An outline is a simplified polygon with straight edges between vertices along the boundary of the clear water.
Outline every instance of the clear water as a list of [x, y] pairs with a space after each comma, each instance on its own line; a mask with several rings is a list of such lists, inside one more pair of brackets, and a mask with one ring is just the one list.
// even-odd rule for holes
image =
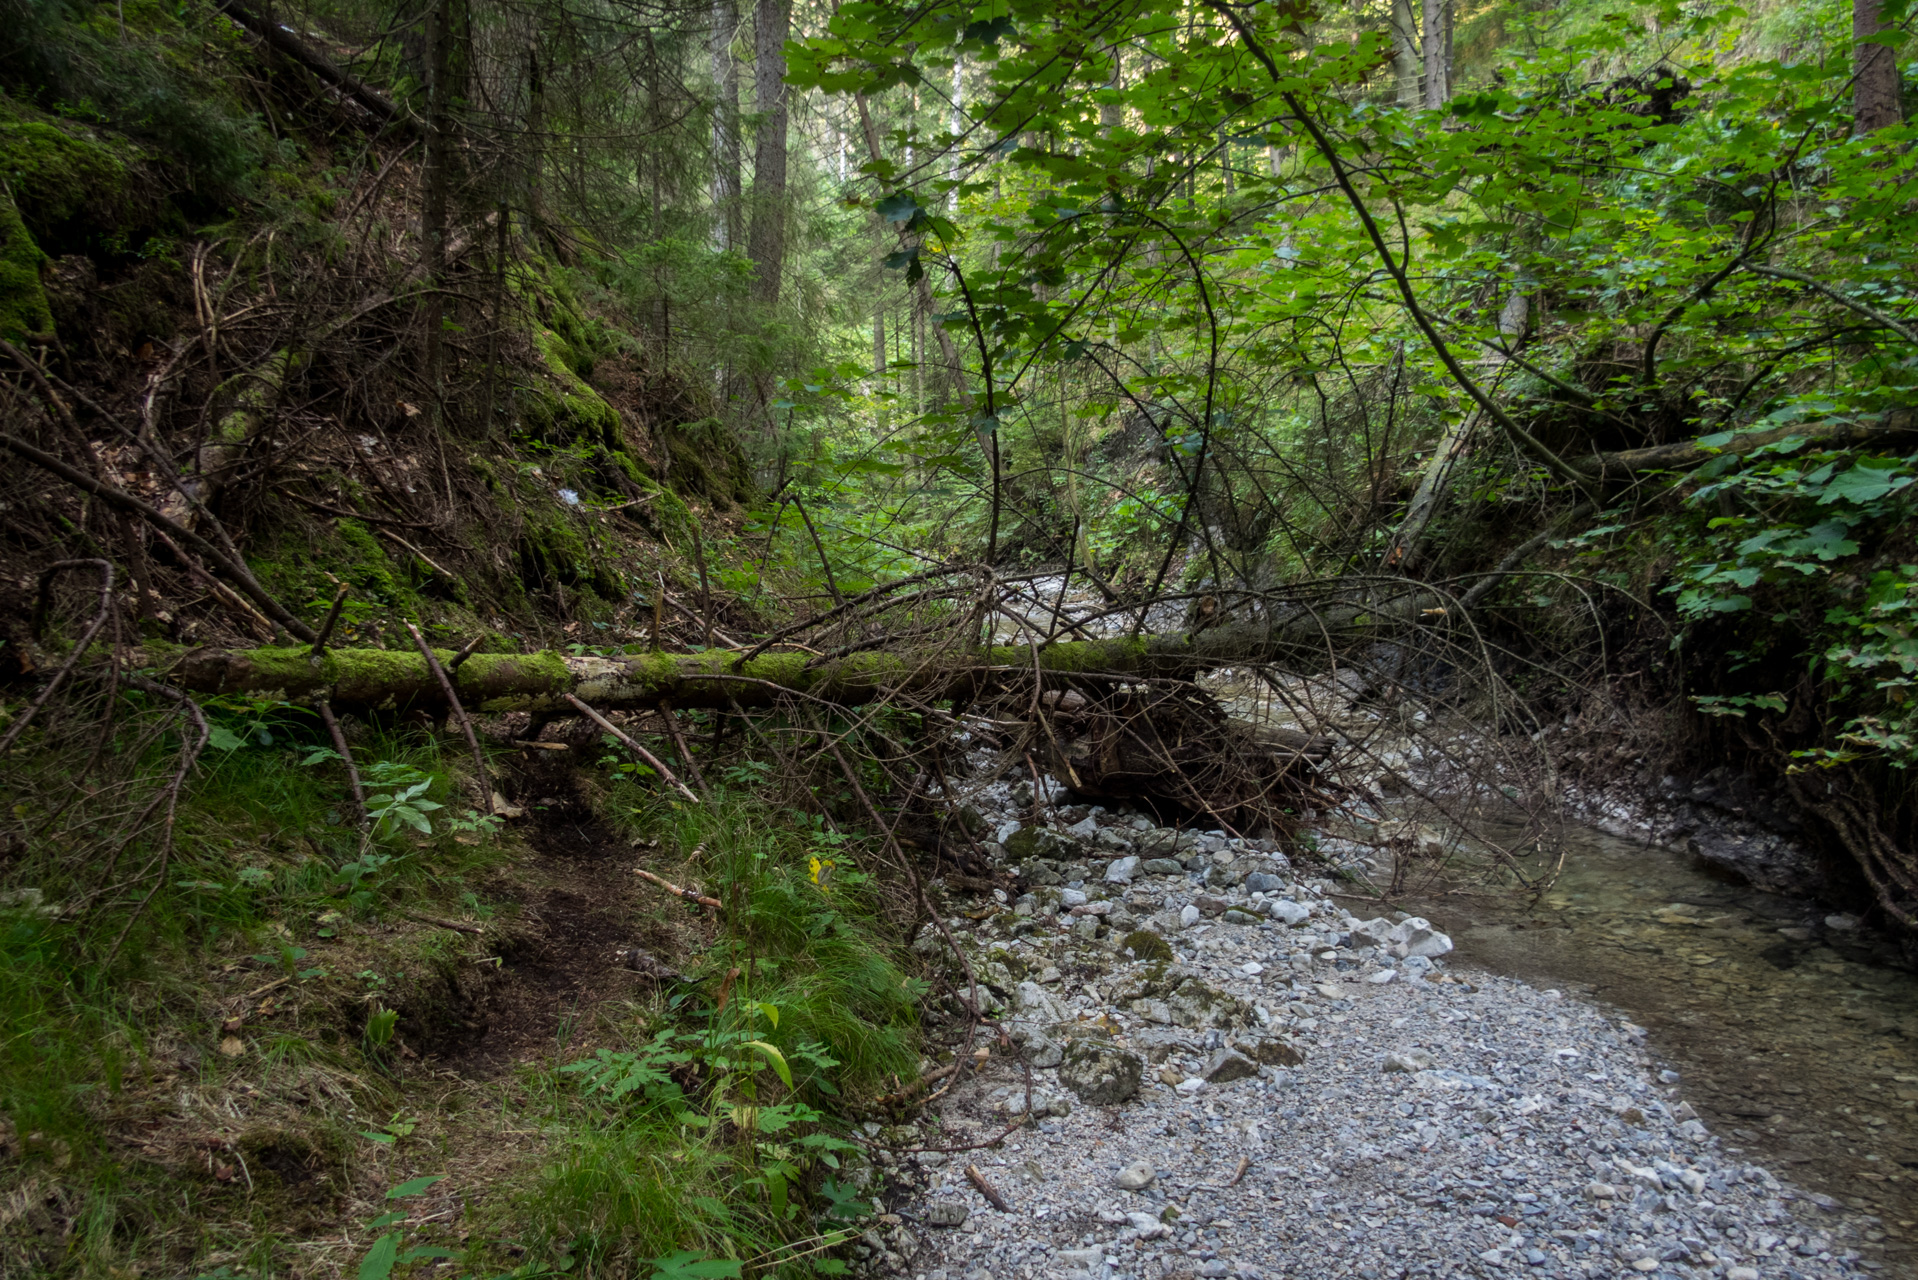
[[1725, 1143], [1805, 1186], [1882, 1217], [1887, 1262], [1906, 1268], [1918, 1263], [1904, 1241], [1918, 1241], [1918, 980], [1863, 934], [1826, 928], [1821, 910], [1720, 879], [1706, 866], [1585, 829], [1568, 832], [1564, 874], [1539, 902], [1480, 888], [1440, 893], [1403, 905], [1447, 927], [1457, 946], [1454, 969], [1475, 967], [1590, 996], [1648, 1029], [1648, 1045], [1662, 1065], [1681, 1074], [1674, 1090]]

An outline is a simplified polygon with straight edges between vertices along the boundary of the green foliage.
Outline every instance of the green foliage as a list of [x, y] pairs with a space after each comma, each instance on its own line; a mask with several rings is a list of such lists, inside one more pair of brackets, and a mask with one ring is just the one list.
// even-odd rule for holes
[[7, 0], [0, 15], [0, 85], [41, 105], [139, 139], [170, 160], [201, 196], [230, 193], [243, 185], [273, 148], [251, 109], [221, 73], [228, 51], [238, 53], [240, 36], [230, 27], [200, 26], [191, 10], [153, 0], [130, 0], [113, 6], [81, 0]]

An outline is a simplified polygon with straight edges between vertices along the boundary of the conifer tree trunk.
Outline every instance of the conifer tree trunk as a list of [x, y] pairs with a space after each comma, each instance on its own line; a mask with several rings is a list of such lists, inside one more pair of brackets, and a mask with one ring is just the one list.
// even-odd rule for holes
[[1423, 0], [1422, 8], [1423, 28], [1422, 42], [1423, 64], [1423, 106], [1435, 110], [1443, 107], [1451, 97], [1450, 70], [1451, 31], [1453, 19], [1453, 0]]
[[1895, 51], [1886, 45], [1866, 42], [1868, 38], [1887, 30], [1883, 18], [1883, 0], [1853, 0], [1854, 71], [1853, 98], [1855, 132], [1861, 134], [1875, 131], [1902, 122], [1901, 79]]
[[1416, 108], [1420, 103], [1420, 60], [1417, 21], [1411, 0], [1392, 0], [1390, 16], [1393, 47], [1391, 64], [1393, 72], [1396, 104], [1404, 108]]
[[422, 177], [421, 272], [424, 295], [422, 313], [425, 332], [421, 370], [428, 387], [429, 427], [436, 426], [441, 393], [442, 335], [444, 310], [443, 277], [446, 264], [451, 136], [449, 115], [452, 33], [452, 0], [435, 0], [427, 14], [425, 39], [426, 49], [427, 132]]
[[737, 0], [713, 0], [710, 47], [717, 98], [713, 113], [715, 245], [723, 251], [741, 247], [741, 193], [740, 74], [733, 47], [738, 21]]
[[778, 303], [783, 268], [788, 116], [784, 47], [790, 27], [791, 0], [757, 0], [755, 8], [755, 51], [754, 84], [757, 121], [752, 211], [748, 234], [748, 251], [754, 265], [754, 297], [764, 306]]

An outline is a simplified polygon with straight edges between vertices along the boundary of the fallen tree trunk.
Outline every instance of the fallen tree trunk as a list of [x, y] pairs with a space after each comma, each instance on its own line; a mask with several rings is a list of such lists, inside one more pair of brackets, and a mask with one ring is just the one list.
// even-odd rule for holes
[[1575, 461], [1575, 465], [1594, 476], [1610, 480], [1656, 471], [1692, 469], [1725, 455], [1744, 456], [1762, 447], [1798, 437], [1821, 449], [1840, 449], [1918, 432], [1918, 415], [1900, 410], [1874, 420], [1862, 419], [1812, 425], [1797, 425], [1731, 435], [1721, 446], [1706, 446], [1696, 439], [1649, 447], [1594, 455]]
[[[766, 706], [792, 694], [848, 706], [902, 693], [933, 701], [976, 695], [1001, 679], [1040, 672], [1058, 677], [1186, 678], [1225, 666], [1273, 662], [1313, 669], [1335, 648], [1369, 636], [1442, 621], [1445, 597], [1416, 583], [1381, 583], [1368, 600], [1359, 591], [1323, 607], [1300, 606], [1278, 621], [1229, 624], [1197, 632], [1056, 643], [1036, 649], [1014, 645], [958, 654], [870, 651], [824, 662], [807, 653], [765, 653], [742, 662], [740, 654], [725, 651], [604, 657], [546, 651], [529, 654], [471, 654], [457, 669], [458, 696], [481, 711], [574, 714], [569, 694], [599, 708], [654, 709], [663, 698], [678, 707]], [[337, 711], [445, 706], [445, 696], [421, 653], [330, 648], [313, 661], [306, 646], [252, 649], [200, 649], [178, 656], [166, 674], [176, 685], [199, 694], [249, 692], [309, 703], [325, 697]]]

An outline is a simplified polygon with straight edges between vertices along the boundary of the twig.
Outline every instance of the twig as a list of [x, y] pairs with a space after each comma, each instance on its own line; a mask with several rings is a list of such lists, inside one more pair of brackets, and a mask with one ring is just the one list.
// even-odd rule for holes
[[374, 526], [374, 531], [386, 537], [423, 562], [436, 572], [453, 582], [459, 581], [457, 576], [435, 561], [422, 550], [398, 534], [382, 526]]
[[914, 1081], [889, 1094], [883, 1095], [874, 1100], [874, 1107], [885, 1107], [903, 1103], [932, 1085], [957, 1074], [963, 1067], [963, 1061], [957, 1061], [931, 1071]]
[[129, 676], [128, 684], [165, 697], [180, 704], [197, 730], [197, 737], [183, 747], [179, 766], [166, 789], [165, 815], [162, 821], [161, 847], [154, 885], [133, 910], [101, 965], [101, 972], [109, 971], [138, 920], [166, 880], [166, 873], [172, 850], [172, 839], [181, 789], [210, 737], [210, 726], [202, 710], [194, 700], [174, 689], [139, 677]]
[[718, 899], [703, 895], [694, 890], [683, 888], [672, 883], [653, 873], [643, 869], [635, 868], [634, 874], [665, 889], [670, 893], [683, 899], [711, 909], [718, 913], [723, 907]]
[[483, 632], [471, 640], [457, 652], [453, 658], [447, 665], [450, 672], [456, 672], [465, 661], [472, 656], [486, 636]]
[[477, 771], [482, 810], [490, 816], [493, 812], [491, 787], [483, 756], [470, 720], [457, 696], [452, 679], [444, 668], [416, 625], [408, 621], [405, 625], [448, 699], [453, 714], [456, 718], [468, 743]]
[[701, 794], [710, 802], [711, 794], [702, 772], [692, 755], [682, 732], [676, 715], [669, 702], [662, 700], [659, 706], [660, 713], [666, 724], [677, 751], [684, 762]]
[[[110, 618], [112, 607], [111, 593], [115, 579], [115, 572], [111, 562], [99, 559], [58, 561], [40, 574], [40, 592], [43, 599], [48, 594], [53, 577], [66, 568], [89, 566], [98, 567], [102, 573], [99, 611], [47, 686], [0, 738], [0, 755], [4, 753], [16, 740], [64, 682], [66, 678], [90, 647], [94, 639]], [[42, 610], [36, 607], [36, 632]]]
[[837, 584], [821, 541], [803, 503], [795, 496], [793, 504], [800, 514], [813, 543], [826, 579], [827, 585], [836, 607], [842, 607], [847, 603]]
[[976, 1165], [969, 1164], [966, 1169], [966, 1176], [994, 1208], [1001, 1212], [1011, 1212], [1011, 1207], [1002, 1195], [985, 1177]]
[[689, 801], [696, 804], [700, 802], [699, 797], [683, 784], [665, 764], [630, 736], [618, 728], [603, 716], [571, 693], [562, 696], [577, 710], [595, 722], [637, 754], [669, 784], [675, 788]]
[[335, 598], [320, 630], [319, 635], [309, 653], [309, 660], [317, 663], [323, 655], [327, 643], [340, 615], [350, 589], [348, 584], [342, 582], [338, 587]]
[[432, 526], [422, 522], [404, 520], [334, 507], [305, 497], [296, 493], [286, 492], [286, 496], [312, 510], [339, 518], [350, 519], [376, 525], [383, 524], [430, 532]]
[[1918, 343], [1918, 332], [1889, 314], [1828, 286], [1815, 278], [1802, 273], [1741, 260], [1736, 264], [1745, 270], [1759, 275], [1799, 283], [1839, 305], [1866, 317], [1891, 330], [1907, 342]]
[[0, 434], [0, 446], [121, 510], [137, 515], [158, 531], [170, 533], [197, 549], [238, 585], [255, 604], [295, 638], [311, 643], [318, 636], [267, 592], [244, 564], [228, 554], [204, 537], [179, 524], [149, 504], [78, 470], [59, 458], [13, 436]]
[[484, 935], [484, 929], [480, 927], [417, 913], [399, 912], [402, 918], [431, 926], [474, 935]]
[[358, 825], [363, 829], [368, 825], [369, 817], [364, 790], [355, 761], [328, 699], [322, 698], [317, 704], [317, 709], [337, 753], [341, 758], [347, 774], [351, 793], [358, 812]]
[[1242, 1155], [1235, 1171], [1231, 1178], [1224, 1185], [1228, 1187], [1235, 1186], [1242, 1180], [1252, 1163], [1249, 1156]]
[[713, 647], [715, 624], [713, 616], [713, 605], [700, 527], [696, 518], [688, 522], [691, 530], [701, 590], [701, 613], [705, 630], [704, 637], [705, 648], [709, 650]]

